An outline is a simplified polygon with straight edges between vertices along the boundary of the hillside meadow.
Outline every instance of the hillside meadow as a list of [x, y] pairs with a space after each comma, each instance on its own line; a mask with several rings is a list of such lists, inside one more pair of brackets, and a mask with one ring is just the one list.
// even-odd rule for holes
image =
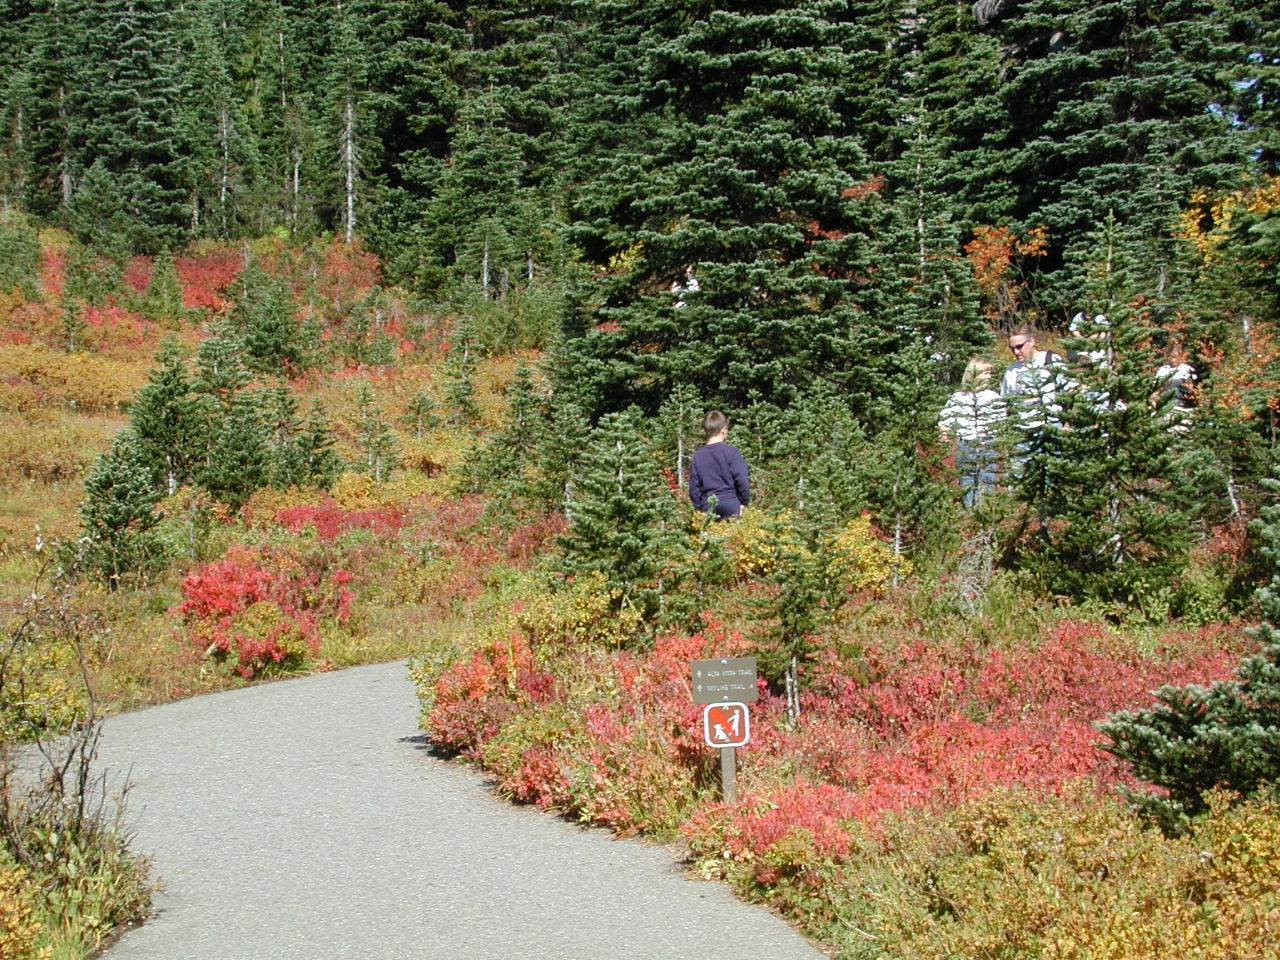
[[[1, 579], [7, 632], [2, 730], [10, 745], [56, 735], [83, 710], [86, 678], [96, 710], [110, 712], [273, 678], [409, 656], [422, 701], [422, 724], [435, 750], [486, 769], [501, 795], [625, 835], [678, 844], [691, 870], [776, 909], [836, 957], [1138, 958], [1164, 956], [1267, 958], [1280, 940], [1280, 795], [1265, 787], [1245, 800], [1219, 789], [1180, 830], [1162, 832], [1128, 801], [1150, 789], [1103, 742], [1097, 724], [1115, 711], [1147, 707], [1157, 686], [1226, 680], [1259, 645], [1244, 627], [1260, 613], [1244, 599], [1258, 579], [1253, 530], [1240, 517], [1223, 523], [1196, 547], [1187, 581], [1199, 586], [1179, 618], [1046, 596], [1031, 576], [999, 564], [1000, 543], [1020, 534], [1015, 506], [997, 496], [987, 512], [955, 513], [956, 532], [931, 551], [905, 554], [866, 512], [805, 543], [762, 473], [757, 500], [738, 523], [710, 525], [689, 510], [677, 474], [653, 462], [663, 538], [653, 541], [650, 595], [602, 570], [566, 572], [575, 518], [497, 489], [492, 466], [522, 401], [514, 383], [542, 392], [537, 352], [483, 347], [460, 368], [458, 329], [477, 319], [427, 309], [382, 282], [375, 257], [347, 245], [198, 245], [172, 261], [182, 297], [157, 311], [150, 258], [127, 260], [103, 305], [68, 318], [65, 235], [43, 232], [38, 290], [8, 294], [0, 308]], [[150, 503], [146, 569], [117, 575], [83, 565], [85, 480], [132, 416], [166, 342], [189, 366], [229, 316], [250, 259], [286, 289], [292, 317], [311, 336], [309, 361], [252, 377], [240, 390], [285, 388], [300, 409], [323, 409], [336, 469], [324, 484], [264, 484], [231, 504], [190, 481]], [[145, 912], [148, 878], [106, 819], [86, 869], [70, 869], [5, 775], [6, 855], [0, 866], [0, 941], [6, 957], [84, 956], [115, 923]], [[690, 691], [690, 660], [721, 655], [757, 655], [763, 670], [750, 745], [739, 751], [739, 803], [725, 806]], [[782, 571], [817, 564], [824, 584], [798, 612]], [[532, 458], [541, 440], [514, 451]]]

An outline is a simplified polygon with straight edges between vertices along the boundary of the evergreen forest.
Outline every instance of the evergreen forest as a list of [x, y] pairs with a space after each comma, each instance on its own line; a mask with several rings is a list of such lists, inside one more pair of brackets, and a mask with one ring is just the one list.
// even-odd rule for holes
[[[1274, 0], [801, 0], [731, 4], [636, 0], [0, 0], [0, 956], [88, 957], [118, 924], [145, 916], [154, 882], [90, 769], [99, 721], [108, 713], [272, 678], [408, 657], [432, 748], [487, 770], [503, 797], [614, 830], [679, 843], [690, 868], [776, 910], [837, 958], [1041, 958], [1268, 957], [1280, 936], [1280, 81], [1280, 9]], [[755, 656], [761, 675], [735, 803], [725, 803], [688, 685], [692, 659]], [[709, 410], [723, 411], [750, 472], [750, 504], [723, 524], [690, 505], [690, 471]], [[35, 745], [53, 773], [34, 787], [17, 772]]]

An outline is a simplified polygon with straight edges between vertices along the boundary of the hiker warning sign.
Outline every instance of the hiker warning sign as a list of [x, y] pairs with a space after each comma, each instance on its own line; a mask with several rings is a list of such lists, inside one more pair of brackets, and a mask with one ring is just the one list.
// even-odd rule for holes
[[723, 702], [705, 705], [703, 716], [704, 740], [708, 746], [716, 748], [741, 747], [750, 741], [750, 723], [748, 706], [743, 703]]

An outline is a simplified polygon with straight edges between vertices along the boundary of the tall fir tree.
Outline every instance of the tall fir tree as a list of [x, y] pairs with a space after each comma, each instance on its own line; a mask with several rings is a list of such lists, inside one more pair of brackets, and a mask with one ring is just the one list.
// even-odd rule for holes
[[[1229, 18], [1219, 16], [1211, 0], [1131, 0], [1094, 6], [1063, 0], [1034, 0], [1020, 5], [1001, 33], [1020, 52], [1004, 88], [1017, 151], [1011, 173], [1020, 189], [1017, 212], [1026, 227], [1045, 224], [1056, 256], [1079, 259], [1110, 210], [1122, 227], [1151, 242], [1166, 237], [1178, 209], [1196, 187], [1218, 187], [1233, 183], [1245, 165], [1242, 146], [1224, 106], [1231, 93], [1227, 75], [1239, 54], [1229, 35]], [[1069, 310], [1070, 291], [1058, 292], [1058, 307]]]
[[300, 370], [306, 367], [306, 356], [293, 301], [283, 282], [262, 270], [255, 262], [251, 262], [240, 274], [235, 287], [235, 305], [231, 318], [240, 330], [245, 352], [245, 362], [252, 370], [277, 376], [289, 370]]
[[230, 66], [230, 44], [239, 38], [232, 0], [203, 0], [182, 9], [182, 58], [179, 78], [181, 98], [179, 125], [185, 159], [184, 182], [191, 211], [191, 229], [194, 234], [221, 237], [234, 236], [241, 221], [250, 215], [247, 195], [258, 159], [257, 148]]
[[1048, 418], [1046, 426], [1056, 437], [1055, 455], [1045, 460], [1046, 479], [1038, 501], [1046, 535], [1042, 559], [1052, 590], [1141, 608], [1160, 594], [1185, 569], [1192, 533], [1180, 486], [1187, 474], [1179, 454], [1181, 423], [1173, 416], [1172, 398], [1156, 375], [1161, 359], [1151, 346], [1154, 336], [1151, 315], [1157, 280], [1141, 243], [1128, 238], [1112, 219], [1098, 232], [1087, 269], [1090, 309], [1106, 317], [1087, 330], [1078, 346], [1083, 356], [1057, 391], [1058, 423]]
[[[868, 167], [850, 120], [838, 109], [858, 30], [842, 17], [845, 4], [758, 5], [749, 12], [718, 11], [654, 22], [637, 38], [645, 53], [640, 81], [649, 116], [662, 122], [640, 149], [622, 151], [578, 195], [575, 234], [588, 258], [609, 271], [598, 330], [567, 344], [568, 357], [582, 377], [595, 377], [596, 406], [607, 408], [634, 402], [654, 411], [677, 382], [691, 382], [714, 404], [741, 405], [752, 392], [790, 400], [818, 378], [841, 382], [863, 358], [850, 352], [850, 334], [859, 322], [856, 278], [867, 271], [865, 238]], [[612, 94], [614, 100], [634, 96], [635, 79]]]
[[80, 55], [84, 64], [72, 101], [74, 121], [72, 132], [78, 170], [98, 169], [95, 179], [79, 183], [71, 205], [81, 208], [80, 229], [89, 230], [94, 222], [86, 211], [112, 200], [126, 231], [125, 243], [131, 252], [154, 253], [171, 248], [186, 237], [191, 218], [183, 183], [179, 128], [178, 34], [174, 8], [163, 0], [104, 0], [84, 4], [78, 25], [84, 42]]
[[255, 390], [242, 390], [231, 397], [221, 416], [212, 426], [212, 440], [207, 460], [198, 478], [203, 487], [234, 511], [239, 509], [252, 493], [270, 483], [272, 462], [270, 440], [263, 397]]
[[362, 383], [356, 395], [357, 409], [357, 439], [364, 452], [364, 467], [377, 484], [386, 481], [399, 465], [399, 445], [393, 430], [384, 417], [382, 408], [374, 402], [373, 392], [367, 383]]

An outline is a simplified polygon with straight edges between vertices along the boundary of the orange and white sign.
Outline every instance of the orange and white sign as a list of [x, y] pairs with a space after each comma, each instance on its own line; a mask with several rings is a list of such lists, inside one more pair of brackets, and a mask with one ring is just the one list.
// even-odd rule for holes
[[750, 741], [750, 723], [749, 710], [746, 704], [737, 702], [723, 702], [705, 705], [703, 716], [704, 740], [707, 745], [714, 748], [725, 748], [742, 746]]

